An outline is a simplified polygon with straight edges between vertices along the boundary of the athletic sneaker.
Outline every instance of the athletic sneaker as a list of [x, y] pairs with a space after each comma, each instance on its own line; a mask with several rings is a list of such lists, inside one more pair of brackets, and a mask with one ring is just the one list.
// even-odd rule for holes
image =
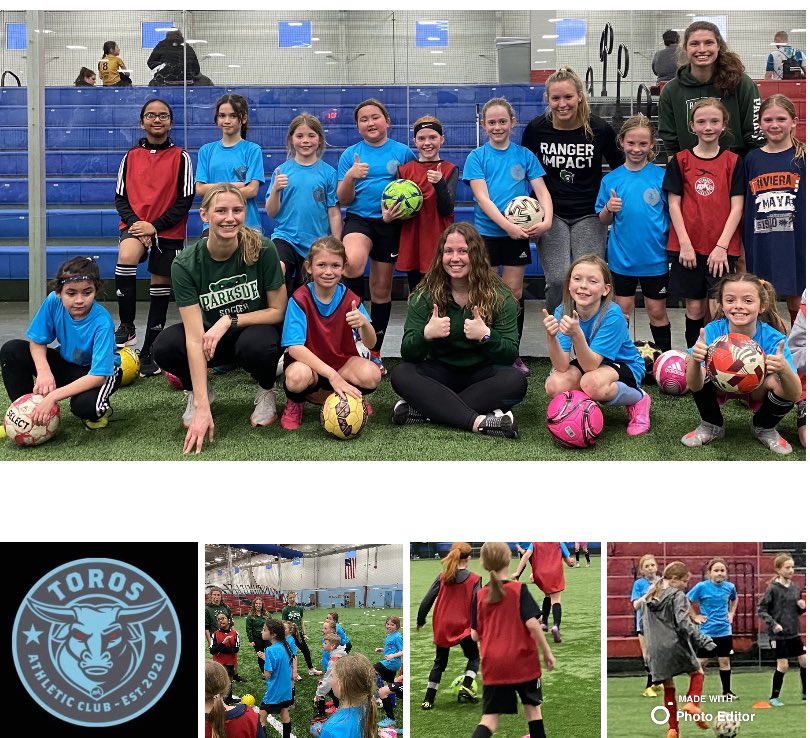
[[522, 359], [518, 356], [514, 362], [513, 367], [519, 371], [523, 377], [528, 377], [530, 374], [530, 370], [528, 366], [524, 363]]
[[649, 414], [651, 403], [651, 398], [645, 391], [641, 390], [642, 394], [642, 398], [634, 404], [626, 407], [629, 423], [626, 431], [629, 436], [637, 436], [645, 433], [650, 430], [650, 418]]
[[792, 453], [792, 447], [778, 432], [775, 428], [758, 428], [753, 425], [753, 418], [750, 424], [753, 436], [762, 443], [769, 450], [780, 455], [786, 455]]
[[421, 703], [421, 709], [424, 710], [429, 710], [433, 709], [434, 705], [433, 701], [425, 700]]
[[87, 430], [98, 430], [107, 427], [108, 423], [113, 411], [111, 407], [109, 407], [102, 416], [95, 421], [84, 419], [81, 420]]
[[552, 626], [551, 630], [554, 642], [559, 644], [562, 640], [559, 628], [556, 624]]
[[459, 702], [465, 702], [478, 703], [478, 697], [473, 693], [471, 689], [463, 685], [460, 685], [457, 698]]
[[383, 728], [387, 727], [394, 726], [396, 721], [394, 719], [386, 718], [378, 722], [378, 727]]
[[399, 425], [406, 425], [427, 422], [430, 420], [411, 406], [404, 400], [400, 399], [396, 403], [393, 409], [392, 418], [393, 423]]
[[136, 333], [134, 324], [130, 323], [127, 324], [121, 323], [115, 331], [116, 348], [133, 345], [136, 343]]
[[659, 683], [654, 685], [653, 686], [654, 691], [655, 690], [658, 695], [663, 694], [664, 690], [664, 688], [663, 684]]
[[547, 632], [548, 632], [548, 627], [547, 623], [543, 622], [541, 622], [541, 627], [542, 631]]
[[731, 691], [728, 692], [723, 694], [723, 696], [726, 700], [730, 701], [734, 701], [739, 699], [739, 698], [736, 694]]
[[652, 686], [647, 688], [642, 692], [642, 696], [649, 698], [657, 698], [658, 694]]
[[[186, 428], [190, 427], [194, 417], [195, 412], [195, 408], [193, 391], [184, 390], [184, 393], [187, 397], [187, 405], [182, 417], [182, 423]], [[214, 393], [210, 381], [207, 386], [208, 388], [208, 392], [209, 406], [214, 400]]]
[[270, 426], [276, 421], [277, 417], [276, 400], [277, 392], [276, 388], [265, 389], [260, 386], [257, 386], [255, 398], [254, 402], [255, 408], [250, 418], [251, 427], [259, 427]]
[[696, 429], [688, 433], [681, 438], [681, 443], [688, 447], [698, 447], [723, 438], [725, 434], [725, 430], [723, 426], [717, 426], [702, 420]]
[[478, 428], [478, 432], [489, 435], [513, 439], [516, 439], [518, 435], [516, 422], [511, 411], [501, 414], [487, 413]]
[[[316, 668], [310, 668], [307, 673], [311, 676], [315, 676], [322, 675], [323, 672], [315, 669]], [[283, 424], [283, 417], [282, 419], [282, 426]]]
[[773, 707], [780, 707], [784, 706], [784, 703], [778, 698], [779, 697], [769, 698], [768, 703]]
[[[304, 408], [304, 403], [294, 401], [288, 398], [280, 422], [281, 427], [287, 430], [296, 430], [302, 423]], [[316, 673], [320, 674], [322, 672], [316, 672], [311, 668], [310, 675]]]
[[370, 351], [370, 360], [377, 366], [380, 371], [382, 377], [385, 377], [387, 375], [387, 371], [382, 361], [381, 356], [379, 351]]
[[[703, 714], [703, 710], [697, 703], [691, 702], [687, 702], [682, 707], [683, 712], [689, 713], [691, 715], [695, 716]], [[693, 721], [696, 726], [702, 730], [708, 729], [708, 723], [703, 718], [699, 718]]]
[[580, 564], [578, 561], [575, 565], [575, 568], [580, 568]]
[[162, 371], [161, 369], [154, 360], [151, 353], [151, 349], [147, 349], [146, 351], [139, 354], [140, 361], [139, 374], [140, 377], [146, 377], [159, 375]]

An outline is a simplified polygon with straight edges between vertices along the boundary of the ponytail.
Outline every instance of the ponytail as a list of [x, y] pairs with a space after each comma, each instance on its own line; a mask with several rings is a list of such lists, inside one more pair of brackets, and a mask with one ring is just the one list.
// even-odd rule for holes
[[227, 731], [225, 723], [226, 712], [223, 697], [229, 693], [230, 679], [224, 666], [215, 661], [206, 661], [205, 668], [205, 701], [212, 701], [212, 706], [207, 719], [211, 727], [211, 738], [227, 738]]
[[471, 552], [471, 547], [467, 542], [453, 543], [449, 553], [442, 561], [443, 572], [442, 577], [445, 584], [448, 585], [453, 583], [459, 567], [459, 563], [461, 559], [469, 559]]
[[645, 602], [649, 602], [657, 598], [663, 588], [664, 580], [668, 581], [676, 579], [681, 579], [689, 576], [689, 571], [687, 567], [683, 562], [676, 561], [670, 563], [664, 570], [662, 577], [653, 584], [643, 598]]
[[505, 591], [501, 580], [498, 573], [508, 566], [512, 556], [511, 551], [506, 543], [484, 543], [481, 549], [481, 561], [484, 569], [490, 573], [489, 590], [487, 601], [488, 604], [495, 604], [499, 602], [503, 599]]
[[375, 672], [369, 660], [361, 654], [351, 653], [337, 660], [334, 665], [334, 674], [340, 685], [340, 702], [350, 705], [363, 707], [363, 724], [361, 734], [362, 738], [377, 738], [377, 690], [375, 686]]

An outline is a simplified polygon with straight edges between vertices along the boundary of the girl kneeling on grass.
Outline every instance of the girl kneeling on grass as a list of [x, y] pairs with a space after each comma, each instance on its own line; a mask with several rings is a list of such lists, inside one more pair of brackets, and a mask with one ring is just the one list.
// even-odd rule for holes
[[[54, 405], [61, 400], [71, 398], [71, 412], [81, 419], [86, 428], [93, 430], [105, 427], [112, 412], [109, 401], [110, 395], [117, 390], [121, 383], [120, 357], [116, 352], [113, 319], [106, 309], [94, 301], [102, 283], [96, 263], [89, 257], [74, 257], [61, 265], [51, 285], [52, 289], [33, 319], [26, 332], [27, 340], [15, 339], [6, 342], [0, 350], [0, 363], [5, 388], [12, 401], [30, 393], [44, 396], [30, 418], [36, 424], [47, 423]], [[58, 349], [48, 347], [55, 339], [59, 344]]]
[[[287, 430], [294, 430], [301, 426], [305, 399], [320, 405], [332, 391], [344, 398], [348, 394], [359, 399], [376, 389], [382, 379], [379, 370], [371, 361], [358, 355], [354, 334], [355, 329], [367, 347], [376, 341], [375, 333], [361, 299], [341, 282], [346, 262], [346, 254], [343, 244], [332, 235], [315, 240], [303, 265], [313, 280], [298, 288], [289, 301], [281, 342], [287, 349], [285, 360], [284, 383], [287, 401], [280, 425]], [[371, 405], [363, 400], [370, 416]]]
[[712, 322], [700, 330], [698, 340], [689, 351], [686, 375], [688, 387], [697, 406], [701, 421], [697, 428], [682, 437], [681, 442], [687, 447], [698, 447], [723, 437], [725, 432], [720, 403], [726, 401], [727, 395], [718, 391], [708, 377], [704, 367], [709, 345], [719, 337], [733, 332], [751, 337], [766, 354], [766, 376], [761, 385], [750, 394], [738, 396], [755, 412], [750, 422], [753, 436], [772, 452], [782, 455], [790, 454], [793, 447], [776, 431], [776, 426], [790, 411], [802, 392], [801, 383], [795, 369], [790, 350], [786, 345], [785, 327], [776, 307], [776, 295], [771, 284], [750, 273], [731, 273], [722, 278], [717, 287], [718, 309]]

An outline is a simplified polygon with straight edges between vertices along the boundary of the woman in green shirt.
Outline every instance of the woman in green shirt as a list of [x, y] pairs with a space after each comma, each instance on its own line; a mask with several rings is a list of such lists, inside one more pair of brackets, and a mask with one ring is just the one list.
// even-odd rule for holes
[[265, 649], [271, 645], [269, 641], [265, 641], [262, 637], [262, 630], [266, 620], [272, 617], [271, 611], [267, 610], [264, 601], [262, 597], [258, 596], [253, 600], [250, 609], [246, 616], [245, 629], [248, 641], [256, 651], [259, 669], [263, 675], [264, 669], [264, 657]]
[[510, 409], [524, 398], [528, 382], [512, 365], [518, 353], [517, 304], [507, 286], [491, 268], [483, 238], [471, 224], [462, 222], [450, 225], [442, 234], [430, 268], [410, 299], [401, 348], [402, 362], [394, 370], [391, 378], [393, 389], [403, 398], [394, 406], [393, 423], [401, 425], [430, 421], [474, 432], [509, 438], [517, 438], [517, 423]]
[[310, 652], [306, 640], [304, 622], [304, 608], [300, 605], [296, 604], [296, 592], [290, 591], [287, 596], [287, 604], [282, 611], [282, 620], [288, 621], [296, 625], [298, 635], [294, 636], [296, 647], [303, 653], [308, 669], [309, 676], [319, 675], [323, 672], [314, 669]]

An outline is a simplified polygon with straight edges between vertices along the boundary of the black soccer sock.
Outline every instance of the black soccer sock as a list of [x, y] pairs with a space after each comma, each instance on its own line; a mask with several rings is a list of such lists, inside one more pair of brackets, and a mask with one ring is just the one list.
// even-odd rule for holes
[[120, 322], [124, 324], [134, 324], [136, 312], [136, 275], [137, 265], [127, 265], [118, 263], [115, 268], [115, 278], [116, 294], [118, 301]]
[[479, 724], [475, 729], [471, 737], [472, 738], [490, 738], [493, 734], [486, 726]]
[[528, 722], [529, 734], [529, 738], [546, 738], [546, 735], [542, 718]]
[[584, 552], [586, 560], [586, 563], [590, 564], [590, 557], [589, 552], [590, 551], [586, 550]]
[[578, 548], [575, 552], [575, 558], [577, 563], [579, 563], [580, 557], [580, 551]]
[[552, 614], [553, 622], [558, 628], [561, 626], [562, 612], [562, 607], [561, 603], [556, 603], [552, 605]]
[[773, 677], [772, 684], [772, 688], [771, 699], [778, 698], [781, 691], [782, 686], [784, 678], [784, 673], [777, 670], [775, 670]]
[[424, 275], [418, 270], [409, 270], [407, 273], [407, 280], [410, 293], [413, 293]]
[[437, 688], [427, 687], [425, 695], [423, 702], [428, 702], [433, 704], [437, 693]]
[[650, 323], [650, 328], [653, 340], [653, 342], [660, 347], [662, 351], [668, 351], [672, 349], [671, 332], [671, 326], [669, 323], [664, 326], [654, 326]]
[[722, 427], [724, 423], [723, 418], [717, 398], [717, 393], [714, 385], [710, 382], [706, 382], [700, 390], [696, 392], [692, 392], [692, 396], [695, 402], [700, 416], [702, 420], [713, 425]]
[[780, 397], [771, 391], [769, 391], [766, 396], [761, 407], [754, 415], [752, 421], [753, 426], [757, 428], [770, 429], [775, 428], [778, 423], [788, 414], [793, 407], [793, 403]]
[[687, 348], [691, 348], [698, 340], [701, 328], [703, 328], [704, 324], [703, 318], [697, 319], [692, 319], [687, 316], [685, 319], [685, 337]]
[[282, 738], [290, 738], [292, 733], [291, 726], [291, 721], [286, 723], [282, 723]]
[[651, 674], [648, 669], [645, 665], [645, 667], [647, 670], [647, 682], [645, 688], [646, 689], [647, 689], [653, 686], [653, 682]]
[[382, 700], [383, 707], [386, 717], [393, 720], [394, 718], [394, 709], [391, 698], [391, 694]]
[[806, 694], [806, 667], [800, 667], [799, 672], [800, 670], [801, 687], [802, 694]]
[[350, 278], [345, 276], [342, 279], [345, 286], [363, 300], [365, 299], [365, 279], [362, 275], [356, 278]]
[[150, 288], [150, 303], [147, 321], [146, 332], [143, 345], [141, 351], [144, 354], [149, 351], [153, 342], [164, 327], [167, 315], [168, 305], [172, 298], [172, 289], [170, 285], [152, 285]]
[[550, 597], [546, 596], [542, 602], [541, 613], [541, 619], [542, 623], [547, 624], [548, 622], [549, 613], [551, 612], [551, 602]]
[[[525, 315], [524, 299], [522, 296], [518, 301], [519, 308], [517, 318], [518, 340], [518, 350], [523, 331]], [[519, 349], [518, 352], [519, 355]]]
[[374, 347], [368, 347], [372, 350], [379, 352], [381, 348], [390, 318], [391, 310], [391, 301], [384, 303], [371, 303], [370, 315], [372, 324], [376, 333], [377, 341]]
[[720, 669], [719, 673], [721, 681], [722, 690], [722, 694], [725, 695], [731, 692], [731, 669], [725, 670]]

